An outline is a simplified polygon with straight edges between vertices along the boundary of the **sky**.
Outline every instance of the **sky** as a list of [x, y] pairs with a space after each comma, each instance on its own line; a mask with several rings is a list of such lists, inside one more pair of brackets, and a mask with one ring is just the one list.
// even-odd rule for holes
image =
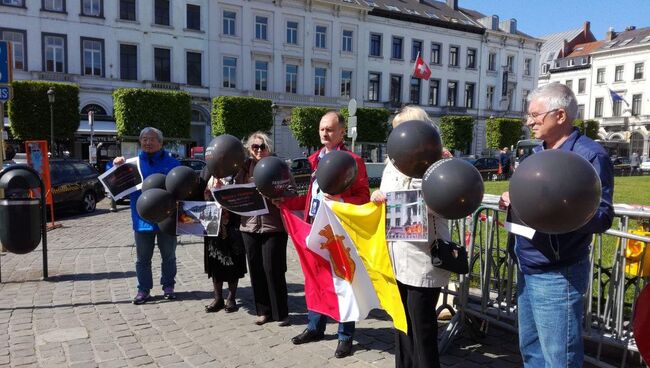
[[591, 21], [591, 30], [597, 40], [602, 40], [610, 26], [616, 31], [622, 31], [628, 26], [636, 26], [637, 28], [650, 27], [650, 0], [458, 0], [459, 7], [476, 10], [486, 15], [498, 15], [501, 20], [512, 18], [517, 19], [517, 29], [534, 37], [540, 37], [548, 34], [561, 32], [582, 27], [584, 21]]

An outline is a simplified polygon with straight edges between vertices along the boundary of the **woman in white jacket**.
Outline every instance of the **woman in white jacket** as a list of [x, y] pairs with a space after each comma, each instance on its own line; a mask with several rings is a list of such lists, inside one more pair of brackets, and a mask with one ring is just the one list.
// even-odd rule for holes
[[[395, 360], [397, 368], [427, 368], [440, 366], [437, 345], [437, 329], [436, 304], [442, 287], [448, 284], [450, 272], [432, 266], [430, 255], [431, 242], [389, 241], [388, 246], [408, 325], [408, 335], [396, 329], [396, 346]], [[379, 189], [372, 193], [371, 201], [378, 204], [386, 201], [385, 192], [404, 190], [421, 189], [422, 180], [406, 176], [400, 172], [387, 160]], [[436, 216], [428, 209], [429, 240], [438, 238], [450, 240], [450, 235], [447, 220]], [[418, 120], [433, 123], [425, 111], [418, 107], [406, 106], [396, 115], [392, 123], [394, 127], [405, 121]]]

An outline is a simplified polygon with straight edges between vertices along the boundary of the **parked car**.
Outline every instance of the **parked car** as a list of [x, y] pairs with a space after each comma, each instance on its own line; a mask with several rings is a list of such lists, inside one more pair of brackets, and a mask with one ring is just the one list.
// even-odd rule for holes
[[66, 209], [73, 208], [78, 210], [83, 213], [90, 213], [95, 211], [97, 203], [105, 197], [105, 192], [103, 186], [98, 179], [99, 174], [96, 169], [85, 162], [79, 160], [65, 159], [52, 159], [49, 161], [50, 169], [50, 174], [53, 198], [55, 209]]
[[640, 170], [644, 173], [650, 173], [650, 158], [644, 158], [640, 165]]
[[474, 159], [465, 157], [466, 158], [461, 158], [469, 162], [477, 168], [484, 180], [489, 180], [497, 178], [500, 174], [499, 175], [499, 170], [500, 164], [499, 159], [491, 157], [485, 157]]
[[631, 168], [630, 159], [627, 157], [612, 157], [611, 160], [614, 170], [614, 175], [626, 176], [631, 174]]
[[207, 164], [205, 161], [198, 159], [181, 159], [179, 161], [181, 165], [190, 167], [198, 173], [200, 174], [203, 169], [206, 165]]
[[308, 189], [312, 171], [311, 166], [307, 158], [300, 157], [290, 160], [290, 169], [295, 181], [298, 190], [301, 194]]

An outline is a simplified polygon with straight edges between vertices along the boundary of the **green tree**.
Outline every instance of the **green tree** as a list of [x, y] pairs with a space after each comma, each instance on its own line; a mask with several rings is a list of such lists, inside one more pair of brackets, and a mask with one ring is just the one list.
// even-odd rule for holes
[[225, 96], [221, 96], [213, 98], [212, 117], [212, 126], [214, 135], [229, 134], [239, 138], [244, 138], [254, 132], [259, 131], [267, 132], [273, 128], [272, 101], [268, 99], [264, 99], [249, 97]]
[[[598, 133], [599, 129], [599, 124], [597, 120], [590, 119], [586, 120], [578, 119], [573, 120], [573, 126], [578, 127], [581, 133], [592, 139], [599, 139]], [[586, 133], [584, 132], [586, 127]]]
[[8, 104], [8, 115], [11, 122], [11, 132], [15, 138], [23, 140], [50, 140], [51, 131], [50, 118], [50, 107], [47, 92], [50, 87], [55, 87], [55, 103], [53, 104], [54, 136], [56, 140], [71, 140], [78, 129], [80, 124], [79, 105], [79, 89], [78, 85], [60, 83], [24, 80], [11, 82], [14, 97]]
[[487, 148], [499, 149], [503, 147], [509, 147], [515, 145], [522, 135], [522, 123], [521, 119], [507, 118], [493, 118], [487, 120], [486, 125]]
[[190, 138], [191, 112], [191, 96], [185, 92], [171, 92], [146, 89], [122, 88], [114, 90], [113, 94], [114, 108], [114, 114], [118, 136], [138, 136], [141, 130], [146, 127], [154, 127], [162, 131], [165, 138]]
[[443, 143], [446, 148], [450, 150], [457, 150], [465, 153], [469, 151], [472, 140], [473, 132], [473, 125], [474, 119], [470, 116], [461, 116], [447, 115], [440, 118], [439, 126]]
[[[358, 108], [356, 113], [357, 119], [357, 133], [358, 131], [357, 141], [362, 142], [375, 142], [377, 143], [386, 141], [388, 129], [388, 119], [391, 114], [389, 110], [382, 108]], [[347, 120], [349, 116], [348, 109], [346, 108], [341, 108], [341, 113]]]

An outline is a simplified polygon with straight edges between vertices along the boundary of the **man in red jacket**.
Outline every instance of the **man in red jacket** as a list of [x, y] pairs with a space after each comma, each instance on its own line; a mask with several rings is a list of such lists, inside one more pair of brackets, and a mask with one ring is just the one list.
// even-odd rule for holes
[[[347, 150], [344, 144], [345, 130], [345, 120], [339, 112], [329, 110], [321, 119], [319, 126], [319, 135], [323, 147], [308, 158], [313, 172], [307, 194], [302, 196], [285, 198], [283, 202], [289, 210], [304, 210], [304, 218], [308, 223], [312, 221], [319, 207], [324, 199], [332, 200], [361, 205], [370, 201], [368, 178], [364, 161], [358, 156]], [[315, 173], [320, 159], [326, 154], [335, 150], [345, 151], [354, 157], [358, 167], [358, 174], [351, 187], [346, 191], [337, 195], [331, 195], [321, 191], [315, 178]], [[327, 320], [327, 316], [309, 310], [308, 315], [309, 322], [307, 328], [300, 334], [291, 339], [295, 345], [321, 340], [323, 338]], [[355, 322], [339, 323], [338, 334], [339, 342], [335, 354], [338, 359], [351, 355], [352, 351], [352, 340], [355, 328]]]

